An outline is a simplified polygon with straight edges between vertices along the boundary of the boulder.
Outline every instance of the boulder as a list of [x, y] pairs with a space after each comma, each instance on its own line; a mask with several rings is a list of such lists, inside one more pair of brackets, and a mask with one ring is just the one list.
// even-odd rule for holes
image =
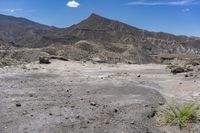
[[40, 56], [39, 59], [39, 63], [42, 64], [50, 64], [50, 58], [48, 57]]
[[192, 69], [179, 66], [177, 66], [171, 69], [171, 73], [175, 74], [180, 73], [182, 73], [192, 71]]
[[176, 67], [172, 69], [171, 68], [171, 73], [175, 74], [179, 73], [183, 73], [186, 72], [184, 68], [182, 67], [176, 66], [178, 67]]

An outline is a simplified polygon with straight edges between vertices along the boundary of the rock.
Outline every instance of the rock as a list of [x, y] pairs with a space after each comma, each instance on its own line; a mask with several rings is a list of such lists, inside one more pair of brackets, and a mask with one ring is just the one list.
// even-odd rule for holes
[[190, 73], [189, 75], [190, 77], [194, 76], [193, 73]]
[[51, 116], [54, 114], [50, 113], [48, 114]]
[[140, 75], [137, 76], [138, 78], [142, 76]]
[[20, 103], [16, 103], [16, 107], [21, 107], [21, 104]]
[[105, 120], [104, 122], [105, 124], [109, 124], [110, 123], [109, 120]]
[[39, 59], [39, 63], [42, 64], [50, 64], [50, 59], [51, 58], [47, 57], [40, 56]]
[[133, 121], [129, 124], [134, 125], [136, 123]]
[[114, 112], [117, 113], [118, 111], [118, 109], [114, 109]]
[[175, 74], [180, 73], [182, 73], [192, 71], [192, 69], [179, 66], [174, 67], [176, 68], [171, 69], [171, 73]]
[[79, 119], [81, 117], [78, 115], [76, 115], [76, 119]]
[[96, 106], [98, 105], [94, 102], [90, 102], [90, 105], [92, 106]]
[[25, 111], [21, 114], [26, 115], [29, 113], [26, 111]]
[[156, 115], [157, 111], [155, 110], [154, 110], [146, 117], [151, 118], [152, 118]]
[[50, 59], [55, 59], [65, 61], [70, 61], [66, 58], [61, 56], [51, 56]]

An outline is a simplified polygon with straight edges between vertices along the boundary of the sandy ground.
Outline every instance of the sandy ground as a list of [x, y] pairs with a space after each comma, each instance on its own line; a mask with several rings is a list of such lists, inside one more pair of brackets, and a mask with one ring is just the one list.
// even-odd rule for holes
[[193, 100], [200, 101], [200, 81], [198, 77], [192, 78], [186, 78], [183, 74], [173, 75], [164, 68], [167, 66], [154, 64], [142, 65], [134, 65], [116, 64], [118, 65], [83, 63], [71, 61], [67, 62], [55, 60], [52, 60], [52, 63], [48, 65], [43, 64], [33, 63], [16, 67], [7, 67], [0, 69], [0, 133], [108, 133], [147, 133], [151, 132], [155, 133], [166, 132], [170, 133], [177, 132], [181, 132], [176, 129], [163, 128], [158, 125], [154, 117], [158, 110], [167, 104], [177, 104]]

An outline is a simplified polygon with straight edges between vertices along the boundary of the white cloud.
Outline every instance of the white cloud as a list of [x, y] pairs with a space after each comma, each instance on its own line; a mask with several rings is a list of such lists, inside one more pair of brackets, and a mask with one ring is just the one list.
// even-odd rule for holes
[[166, 5], [171, 6], [176, 6], [189, 5], [200, 4], [200, 3], [196, 2], [196, 0], [180, 0], [166, 1], [150, 1], [150, 2], [146, 0], [139, 0], [137, 1], [126, 3], [126, 5], [140, 5], [155, 6], [160, 6], [158, 5], [163, 6], [168, 6]]
[[80, 4], [74, 0], [73, 0], [71, 1], [70, 1], [66, 4], [67, 6], [72, 8], [76, 8], [80, 6]]
[[24, 9], [0, 9], [0, 12], [6, 12], [13, 13], [17, 11], [22, 11]]
[[184, 9], [182, 9], [182, 12], [189, 12], [191, 10], [188, 8]]

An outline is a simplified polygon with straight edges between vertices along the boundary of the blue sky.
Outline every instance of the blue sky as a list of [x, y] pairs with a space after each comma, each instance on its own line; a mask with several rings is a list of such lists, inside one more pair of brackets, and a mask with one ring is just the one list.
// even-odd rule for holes
[[21, 17], [24, 17], [43, 24], [51, 25], [59, 27], [67, 27], [73, 24], [75, 24], [88, 17], [91, 13], [95, 13], [112, 19], [118, 20], [133, 26], [144, 29], [152, 31], [161, 31], [181, 35], [196, 36], [200, 36], [200, 0], [74, 0], [11, 0], [0, 0], [0, 14], [4, 14]]

